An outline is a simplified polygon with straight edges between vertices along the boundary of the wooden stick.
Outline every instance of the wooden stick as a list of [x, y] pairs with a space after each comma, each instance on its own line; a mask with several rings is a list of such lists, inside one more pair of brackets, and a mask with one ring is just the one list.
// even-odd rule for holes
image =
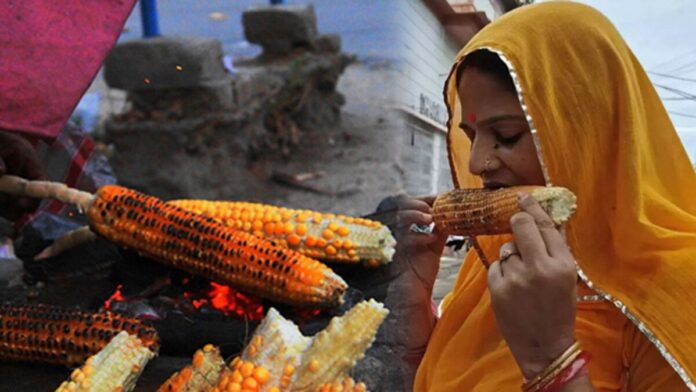
[[71, 188], [64, 184], [56, 182], [44, 181], [31, 181], [12, 175], [5, 175], [0, 177], [0, 193], [4, 193], [17, 196], [24, 196], [34, 198], [52, 198], [76, 206], [79, 212], [83, 213], [87, 210], [94, 200], [94, 194]]
[[35, 260], [41, 260], [56, 256], [59, 254], [83, 244], [93, 241], [98, 237], [96, 233], [92, 232], [88, 226], [84, 226], [68, 232], [58, 238], [49, 246], [34, 257]]

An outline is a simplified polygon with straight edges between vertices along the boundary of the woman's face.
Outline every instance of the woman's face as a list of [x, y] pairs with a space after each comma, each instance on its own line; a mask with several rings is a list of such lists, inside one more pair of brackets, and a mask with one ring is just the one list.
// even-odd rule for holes
[[462, 120], [460, 127], [466, 134], [472, 143], [469, 165], [470, 173], [481, 177], [486, 188], [494, 188], [518, 185], [546, 185], [529, 127], [516, 94], [508, 89], [492, 76], [481, 72], [471, 66], [462, 71], [458, 85], [458, 93], [461, 98]]

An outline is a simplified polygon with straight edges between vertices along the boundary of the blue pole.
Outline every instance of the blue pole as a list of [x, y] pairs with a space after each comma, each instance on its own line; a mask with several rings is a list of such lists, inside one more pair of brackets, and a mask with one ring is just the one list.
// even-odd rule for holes
[[140, 0], [141, 12], [141, 16], [143, 31], [143, 37], [155, 37], [160, 35], [158, 19], [158, 15], [156, 7], [156, 0]]
[[273, 5], [285, 4], [285, 0], [270, 0], [270, 4]]

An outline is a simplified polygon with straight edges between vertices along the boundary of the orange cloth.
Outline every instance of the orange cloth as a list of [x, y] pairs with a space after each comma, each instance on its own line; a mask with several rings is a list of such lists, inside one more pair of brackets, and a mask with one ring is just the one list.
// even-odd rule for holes
[[[538, 152], [549, 183], [570, 188], [578, 197], [578, 209], [568, 226], [568, 243], [583, 273], [596, 291], [619, 301], [640, 324], [645, 336], [611, 301], [579, 302], [577, 316], [577, 337], [593, 355], [589, 375], [599, 391], [663, 391], [696, 390], [696, 309], [691, 298], [696, 292], [696, 176], [664, 108], [647, 75], [616, 30], [604, 16], [587, 6], [569, 2], [547, 2], [520, 8], [496, 20], [476, 35], [458, 55], [451, 76], [467, 53], [484, 47], [504, 55], [514, 72], [536, 136]], [[486, 285], [486, 274], [476, 253], [468, 254], [455, 286], [445, 301], [443, 315], [435, 327], [415, 380], [415, 391], [517, 391], [523, 378], [496, 326]], [[467, 173], [470, 143], [458, 125], [461, 119], [456, 77], [449, 76], [444, 95], [450, 112], [448, 145], [455, 184], [460, 187], [480, 187], [480, 180]], [[484, 252], [493, 261], [505, 237], [479, 237]], [[662, 354], [646, 336], [664, 345]], [[583, 283], [578, 294], [593, 293]], [[680, 376], [665, 358], [671, 358]]]

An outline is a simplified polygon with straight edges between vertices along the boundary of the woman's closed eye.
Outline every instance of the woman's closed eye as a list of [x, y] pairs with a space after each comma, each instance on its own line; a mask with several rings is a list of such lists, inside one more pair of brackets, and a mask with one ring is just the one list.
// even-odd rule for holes
[[495, 136], [496, 141], [502, 145], [507, 147], [511, 147], [515, 145], [521, 138], [525, 132], [518, 132], [514, 134], [510, 135], [510, 132], [506, 133], [498, 131], [499, 130], [492, 129]]

